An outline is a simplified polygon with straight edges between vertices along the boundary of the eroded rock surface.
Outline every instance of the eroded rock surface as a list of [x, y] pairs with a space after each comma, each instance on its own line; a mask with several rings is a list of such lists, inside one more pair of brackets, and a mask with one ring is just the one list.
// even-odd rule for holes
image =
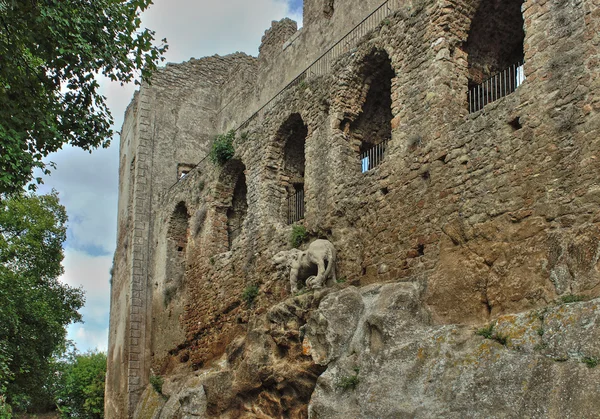
[[268, 311], [253, 318], [248, 325], [248, 332], [228, 345], [222, 358], [192, 373], [187, 370], [175, 371], [166, 378], [160, 395], [150, 385], [146, 389], [135, 415], [138, 419], [205, 418], [276, 418], [280, 417], [307, 418], [307, 407], [318, 377], [325, 368], [313, 362], [311, 357], [303, 350], [301, 335], [310, 312], [317, 308], [321, 299], [331, 290], [327, 289], [290, 298], [274, 306]]
[[455, 418], [595, 418], [600, 410], [600, 369], [587, 367], [600, 357], [599, 336], [600, 307], [598, 300], [571, 304], [563, 304], [519, 314], [500, 317], [491, 332], [489, 339], [476, 335], [474, 327], [453, 325], [433, 326], [419, 303], [420, 290], [412, 283], [370, 285], [359, 290], [353, 287], [331, 294], [324, 299], [308, 324], [305, 344], [317, 364], [327, 365], [326, 371], [320, 376], [310, 402], [309, 418], [430, 418], [434, 417]]

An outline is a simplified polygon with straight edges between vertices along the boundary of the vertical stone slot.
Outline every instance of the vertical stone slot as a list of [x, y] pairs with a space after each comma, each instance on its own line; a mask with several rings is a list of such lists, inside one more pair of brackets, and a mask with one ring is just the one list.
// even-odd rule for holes
[[365, 59], [362, 69], [362, 75], [368, 90], [360, 115], [349, 125], [349, 134], [351, 143], [359, 155], [363, 166], [363, 172], [377, 166], [383, 158], [385, 144], [391, 137], [392, 103], [391, 95], [392, 85], [392, 80], [395, 76], [390, 59], [385, 51], [377, 50]]
[[183, 282], [185, 273], [186, 257], [189, 229], [189, 217], [187, 208], [184, 202], [179, 202], [170, 218], [167, 235], [167, 252], [166, 275], [165, 281], [166, 285], [165, 292], [165, 305], [168, 304], [179, 287]]
[[468, 55], [468, 69], [469, 89], [475, 87], [496, 74], [518, 63], [522, 63], [524, 59], [524, 50], [523, 46], [525, 37], [523, 16], [521, 10], [524, 0], [482, 0], [473, 18], [467, 40], [464, 46], [464, 50]]
[[323, 8], [323, 12], [326, 18], [330, 18], [333, 16], [334, 10], [334, 0], [324, 0]]
[[247, 188], [243, 165], [238, 174], [236, 182], [233, 190], [233, 194], [231, 204], [227, 211], [228, 246], [231, 249], [233, 243], [241, 233], [244, 221], [246, 217], [248, 208], [247, 199]]

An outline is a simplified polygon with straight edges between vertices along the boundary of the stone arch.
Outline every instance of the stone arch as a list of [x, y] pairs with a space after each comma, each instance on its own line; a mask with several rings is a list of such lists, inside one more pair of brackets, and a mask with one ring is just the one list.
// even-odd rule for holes
[[[378, 164], [383, 157], [384, 144], [392, 138], [392, 82], [396, 75], [389, 54], [383, 49], [374, 49], [363, 58], [358, 69], [358, 77], [364, 87], [361, 93], [361, 106], [357, 116], [346, 118], [341, 124], [340, 128], [347, 136], [354, 151], [363, 159], [367, 156], [367, 170]], [[376, 155], [370, 156], [369, 151], [377, 149]], [[363, 171], [366, 171], [364, 165], [363, 161]]]
[[521, 10], [524, 0], [480, 0], [472, 21], [467, 39], [462, 48], [468, 54], [468, 70], [469, 88], [475, 87], [493, 75], [498, 73], [513, 65], [524, 62], [524, 42], [525, 36], [523, 15]]
[[306, 159], [305, 154], [306, 140], [308, 136], [308, 127], [299, 113], [293, 113], [285, 120], [278, 130], [275, 139], [275, 145], [278, 150], [280, 155], [279, 174], [280, 183], [285, 195], [284, 197], [283, 214], [288, 223], [294, 222], [304, 218], [304, 200]]
[[185, 272], [187, 247], [189, 234], [189, 222], [190, 218], [186, 204], [182, 201], [177, 204], [169, 219], [169, 223], [167, 228], [166, 275], [165, 282], [167, 285], [171, 284], [176, 290], [183, 282]]
[[232, 159], [225, 164], [222, 170], [218, 185], [218, 196], [222, 197], [221, 202], [218, 203], [217, 214], [217, 225], [221, 226], [220, 231], [221, 241], [223, 249], [230, 249], [235, 241], [242, 233], [248, 210], [248, 203], [247, 196], [248, 192], [245, 172], [246, 170], [245, 166], [239, 159]]

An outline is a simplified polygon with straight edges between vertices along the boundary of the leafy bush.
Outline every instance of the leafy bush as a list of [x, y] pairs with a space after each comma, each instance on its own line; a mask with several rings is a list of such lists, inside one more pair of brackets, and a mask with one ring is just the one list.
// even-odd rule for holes
[[586, 357], [582, 359], [582, 362], [587, 365], [588, 368], [594, 368], [598, 366], [600, 362], [600, 361], [598, 358], [592, 357]]
[[476, 335], [484, 337], [486, 339], [492, 339], [494, 332], [493, 334], [494, 324], [492, 323], [487, 326], [476, 331], [475, 333]]
[[248, 307], [252, 307], [257, 296], [258, 296], [259, 290], [258, 286], [254, 284], [247, 286], [244, 290], [242, 294], [242, 299], [246, 302], [247, 306]]
[[164, 380], [162, 376], [158, 375], [151, 375], [149, 380], [151, 385], [153, 389], [157, 394], [162, 395], [162, 387], [164, 383]]
[[12, 417], [12, 411], [11, 406], [7, 404], [5, 399], [3, 395], [0, 394], [0, 419], [11, 419]]
[[234, 156], [235, 151], [233, 145], [233, 141], [235, 138], [235, 131], [231, 129], [228, 133], [217, 136], [214, 141], [209, 155], [210, 160], [215, 164], [223, 165]]
[[307, 232], [306, 228], [302, 225], [295, 225], [292, 227], [292, 231], [290, 237], [290, 243], [293, 248], [297, 248], [305, 241], [306, 241], [308, 235]]
[[61, 381], [58, 385], [56, 397], [58, 408], [63, 418], [86, 418], [90, 419], [103, 418], [104, 408], [104, 394], [107, 358], [105, 353], [93, 351], [82, 354], [75, 354], [73, 358], [65, 363]]
[[359, 377], [358, 376], [360, 370], [358, 367], [354, 367], [355, 375], [342, 377], [339, 381], [336, 387], [346, 390], [352, 389], [353, 390], [357, 387], [360, 381]]
[[500, 334], [494, 331], [494, 327], [495, 327], [494, 323], [490, 323], [489, 325], [476, 331], [475, 334], [483, 337], [486, 339], [494, 340], [503, 345], [506, 346], [508, 342], [509, 338], [508, 336]]
[[60, 203], [56, 192], [40, 196], [29, 194], [6, 196], [0, 194], [0, 390], [14, 411], [39, 410], [53, 405], [53, 398], [44, 383], [51, 378], [53, 354], [65, 344], [66, 328], [69, 323], [79, 321], [81, 317], [78, 311], [84, 304], [84, 295], [81, 289], [71, 287], [58, 280], [63, 272], [63, 243], [66, 238], [67, 213]]

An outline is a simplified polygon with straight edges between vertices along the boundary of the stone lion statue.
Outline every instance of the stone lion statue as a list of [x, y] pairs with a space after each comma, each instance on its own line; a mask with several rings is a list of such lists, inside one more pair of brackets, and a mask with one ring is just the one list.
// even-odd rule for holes
[[312, 242], [305, 251], [294, 249], [277, 253], [273, 258], [273, 262], [277, 265], [291, 268], [289, 274], [291, 294], [298, 291], [298, 281], [305, 281], [306, 288], [311, 289], [317, 289], [326, 286], [331, 286], [336, 280], [335, 266], [336, 264], [336, 252], [332, 243], [327, 240], [319, 239]]

